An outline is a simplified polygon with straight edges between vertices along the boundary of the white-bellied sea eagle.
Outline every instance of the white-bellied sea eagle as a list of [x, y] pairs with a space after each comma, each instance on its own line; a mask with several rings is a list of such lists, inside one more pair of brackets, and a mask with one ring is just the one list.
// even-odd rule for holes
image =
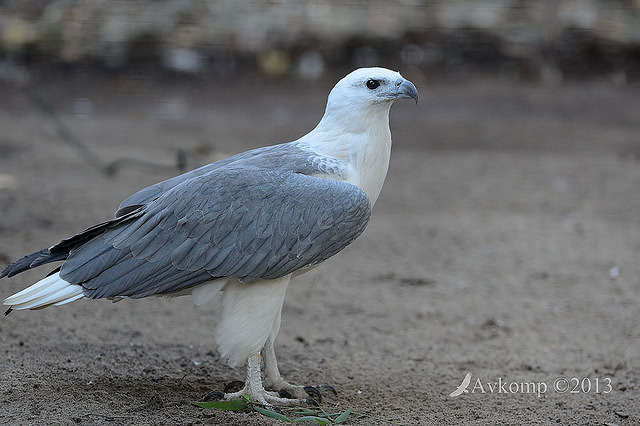
[[[307, 401], [306, 396], [321, 397], [316, 388], [289, 384], [279, 375], [274, 350], [274, 341], [279, 330], [285, 293], [291, 279], [341, 251], [364, 231], [387, 174], [391, 148], [389, 113], [391, 105], [398, 99], [419, 99], [416, 87], [397, 72], [382, 68], [364, 68], [353, 71], [337, 83], [329, 95], [324, 115], [318, 125], [306, 135], [292, 142], [250, 150], [145, 188], [126, 199], [116, 212], [114, 218], [12, 263], [0, 273], [0, 277], [10, 277], [26, 270], [55, 261], [64, 261], [59, 268], [40, 281], [4, 300], [10, 311], [63, 305], [79, 299], [100, 299], [140, 298], [156, 295], [191, 295], [195, 304], [204, 304], [222, 291], [222, 314], [215, 337], [221, 354], [232, 366], [247, 365], [247, 374], [243, 389], [236, 392], [218, 393], [224, 400], [246, 395], [263, 404], [289, 405]], [[264, 382], [260, 371], [264, 359]]]

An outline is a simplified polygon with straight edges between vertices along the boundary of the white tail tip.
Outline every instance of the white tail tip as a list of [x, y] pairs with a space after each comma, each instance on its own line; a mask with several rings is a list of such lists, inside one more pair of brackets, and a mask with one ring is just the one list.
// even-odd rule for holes
[[42, 308], [53, 305], [58, 306], [77, 300], [84, 297], [82, 286], [69, 283], [60, 278], [59, 273], [56, 273], [41, 280], [27, 288], [5, 299], [2, 304], [10, 307], [15, 310], [36, 309]]

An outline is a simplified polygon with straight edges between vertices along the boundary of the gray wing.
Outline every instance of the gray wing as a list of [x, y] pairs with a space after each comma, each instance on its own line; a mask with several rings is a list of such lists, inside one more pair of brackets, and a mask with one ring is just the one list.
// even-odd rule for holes
[[224, 165], [223, 161], [219, 161], [201, 167], [147, 187], [137, 192], [130, 196], [122, 202], [115, 214], [116, 218], [120, 217], [137, 209], [155, 199], [170, 189], [181, 183], [212, 171]]
[[[251, 164], [256, 161], [260, 164], [267, 162], [275, 163], [285, 161], [290, 165], [294, 162], [291, 157], [291, 152], [299, 153], [299, 149], [293, 147], [291, 143], [258, 148], [237, 154], [228, 158], [211, 163], [191, 171], [147, 187], [133, 194], [122, 202], [115, 214], [116, 217], [120, 217], [135, 210], [152, 201], [174, 187], [193, 178], [209, 174], [215, 171], [242, 161], [245, 164]], [[306, 160], [308, 153], [303, 153], [302, 157]]]
[[108, 229], [103, 234], [72, 250], [61, 268], [61, 277], [71, 283], [84, 285], [86, 295], [93, 298], [117, 296], [143, 297], [155, 294], [174, 293], [214, 278], [234, 277], [247, 284], [259, 278], [277, 279], [303, 267], [324, 261], [344, 248], [363, 232], [370, 216], [370, 203], [363, 190], [353, 185], [290, 172], [268, 171], [261, 169], [227, 167], [177, 184], [143, 207], [140, 216]]

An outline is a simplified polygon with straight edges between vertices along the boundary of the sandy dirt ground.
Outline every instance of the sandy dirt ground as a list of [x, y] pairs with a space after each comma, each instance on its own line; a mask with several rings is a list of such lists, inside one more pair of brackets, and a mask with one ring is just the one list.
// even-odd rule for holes
[[[349, 424], [584, 424], [631, 425], [640, 423], [640, 94], [637, 86], [615, 86], [605, 81], [547, 87], [494, 80], [436, 84], [406, 73], [420, 89], [420, 104], [402, 102], [392, 108], [393, 155], [388, 178], [367, 231], [358, 241], [324, 265], [296, 280], [289, 288], [276, 348], [283, 376], [294, 383], [334, 385], [339, 395], [326, 395], [323, 406], [333, 411], [350, 408], [364, 417], [353, 416]], [[31, 312], [15, 312], [0, 319], [0, 424], [77, 425], [258, 425], [283, 424], [255, 412], [213, 412], [190, 405], [203, 395], [245, 375], [243, 370], [223, 365], [213, 342], [219, 302], [196, 308], [188, 298], [86, 302]], [[296, 139], [317, 123], [334, 80], [320, 83], [276, 82], [247, 78], [233, 80], [149, 81], [135, 77], [101, 78], [78, 74], [40, 82], [31, 92], [52, 105], [71, 132], [106, 162], [126, 158], [171, 165], [182, 148], [191, 167], [249, 148]], [[122, 199], [143, 187], [178, 173], [174, 170], [126, 164], [111, 178], [89, 164], [60, 135], [59, 124], [23, 91], [4, 86], [0, 111], [0, 266], [110, 217]], [[45, 267], [0, 282], [4, 298], [42, 277], [50, 269]], [[468, 392], [454, 398], [449, 396], [470, 372]]]

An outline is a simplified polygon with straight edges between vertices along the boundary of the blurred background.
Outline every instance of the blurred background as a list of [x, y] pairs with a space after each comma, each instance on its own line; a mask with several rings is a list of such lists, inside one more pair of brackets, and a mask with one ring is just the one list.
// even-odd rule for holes
[[458, 80], [479, 73], [513, 79], [556, 82], [574, 78], [607, 78], [619, 83], [637, 80], [640, 75], [640, 2], [636, 0], [494, 0], [296, 1], [170, 0], [157, 1], [57, 0], [0, 1], [1, 77], [4, 81], [24, 81], [48, 66], [89, 67], [115, 73], [137, 69], [149, 73], [170, 72], [192, 74], [203, 73], [222, 77], [248, 72], [274, 76], [290, 75], [309, 80], [321, 78], [327, 69], [360, 67], [381, 64], [396, 68], [411, 68], [429, 77]]

